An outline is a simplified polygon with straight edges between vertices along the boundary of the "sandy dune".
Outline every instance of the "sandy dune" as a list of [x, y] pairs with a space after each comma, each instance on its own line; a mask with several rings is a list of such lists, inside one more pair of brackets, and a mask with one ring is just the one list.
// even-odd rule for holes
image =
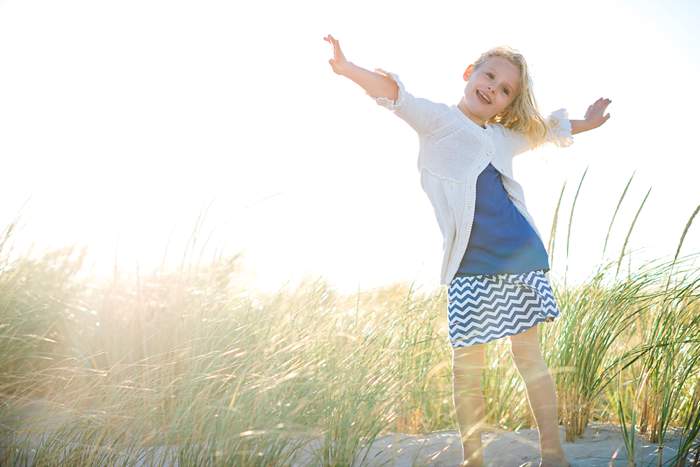
[[[422, 466], [426, 465], [439, 467], [456, 466], [461, 460], [461, 450], [457, 431], [452, 430], [420, 435], [390, 434], [380, 437], [370, 446], [364, 463], [358, 462], [366, 454], [366, 448], [361, 451], [354, 466]], [[572, 466], [587, 467], [627, 466], [627, 456], [619, 427], [611, 424], [590, 423], [583, 437], [572, 443], [564, 443], [563, 447]], [[486, 432], [481, 439], [485, 448], [485, 465], [493, 467], [518, 467], [524, 464], [535, 466], [539, 464], [538, 432], [532, 428], [514, 432]], [[312, 466], [321, 465], [315, 459], [322, 440], [316, 439], [308, 442], [297, 453], [292, 467]], [[644, 442], [643, 438], [637, 435], [636, 456], [637, 466], [657, 465], [657, 445]], [[32, 423], [32, 419], [37, 416], [46, 422], [46, 407], [38, 403], [25, 407], [25, 412], [1, 420], [14, 425]], [[156, 464], [176, 451], [175, 446], [159, 446], [144, 450], [143, 461], [132, 464], [139, 466]], [[674, 455], [679, 439], [678, 435], [668, 435], [662, 461], [666, 462]], [[58, 424], [42, 424], [49, 431]], [[34, 436], [34, 444], [39, 443], [42, 436]], [[564, 440], [564, 428], [560, 426], [560, 437]], [[54, 420], [58, 423], [61, 417], [57, 416]], [[172, 466], [179, 465], [173, 461]], [[0, 457], [3, 450], [0, 446]]]

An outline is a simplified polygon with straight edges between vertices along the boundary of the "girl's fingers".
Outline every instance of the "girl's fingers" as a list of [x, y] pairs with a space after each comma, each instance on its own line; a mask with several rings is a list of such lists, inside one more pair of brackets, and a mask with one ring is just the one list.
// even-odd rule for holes
[[339, 42], [335, 39], [329, 34], [323, 39], [326, 40], [331, 44], [332, 44], [336, 53], [339, 52], [340, 46], [339, 47]]

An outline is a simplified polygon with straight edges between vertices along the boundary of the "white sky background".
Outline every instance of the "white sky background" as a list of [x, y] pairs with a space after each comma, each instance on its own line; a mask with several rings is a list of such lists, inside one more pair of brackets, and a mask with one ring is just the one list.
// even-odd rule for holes
[[[421, 189], [416, 168], [418, 140], [410, 126], [377, 104], [359, 86], [331, 71], [332, 46], [322, 39], [328, 32], [338, 39], [348, 59], [368, 69], [379, 67], [397, 73], [412, 94], [451, 104], [459, 102], [465, 83], [461, 77], [465, 67], [491, 46], [507, 44], [523, 52], [532, 71], [537, 102], [543, 114], [564, 106], [572, 119], [582, 119], [587, 107], [599, 97], [609, 97], [611, 119], [599, 129], [573, 136], [576, 143], [565, 150], [549, 145], [515, 159], [516, 176], [525, 188], [528, 206], [547, 241], [553, 212], [562, 184], [567, 181], [553, 274], [562, 278], [569, 207], [580, 175], [589, 167], [575, 213], [569, 259], [568, 281], [584, 280], [599, 262], [608, 223], [624, 185], [633, 171], [637, 172], [613, 232], [608, 250], [616, 257], [635, 212], [649, 186], [654, 186], [631, 239], [635, 260], [673, 254], [685, 223], [700, 201], [698, 148], [696, 144], [700, 73], [700, 35], [692, 29], [700, 22], [700, 7], [694, 2], [589, 1], [584, 3], [503, 1], [496, 3], [448, 2], [353, 2], [95, 1], [0, 0], [0, 152], [3, 162], [0, 228], [22, 215], [13, 250], [23, 255], [31, 242], [39, 249], [77, 244], [89, 247], [88, 269], [96, 275], [110, 276], [116, 256], [121, 271], [155, 270], [166, 255], [169, 268], [179, 265], [200, 214], [204, 216], [191, 256], [243, 252], [251, 287], [272, 291], [305, 275], [324, 276], [340, 290], [352, 291], [405, 280], [430, 289], [438, 286], [442, 238], [429, 201]], [[685, 241], [683, 253], [700, 252], [700, 222], [698, 218]]]

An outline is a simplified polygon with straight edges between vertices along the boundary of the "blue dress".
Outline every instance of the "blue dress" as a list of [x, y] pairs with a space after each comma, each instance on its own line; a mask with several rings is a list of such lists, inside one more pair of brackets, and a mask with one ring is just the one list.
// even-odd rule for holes
[[456, 275], [502, 274], [507, 273], [515, 274], [538, 270], [549, 271], [548, 255], [542, 242], [532, 227], [511, 201], [503, 185], [500, 173], [490, 163], [480, 174], [477, 181], [474, 219], [467, 248]]
[[545, 274], [549, 269], [547, 252], [538, 235], [510, 199], [503, 185], [500, 173], [490, 163], [478, 176], [474, 219], [467, 248], [459, 268], [448, 289], [448, 309], [449, 337], [452, 348], [482, 343], [523, 332], [541, 322], [551, 322], [560, 315], [549, 281]]

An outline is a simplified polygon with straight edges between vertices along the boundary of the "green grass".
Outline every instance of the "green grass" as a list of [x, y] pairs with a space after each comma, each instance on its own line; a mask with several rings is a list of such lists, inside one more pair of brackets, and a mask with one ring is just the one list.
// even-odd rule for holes
[[[207, 264], [184, 260], [178, 269], [132, 278], [117, 274], [108, 283], [77, 279], [85, 253], [66, 247], [32, 259], [29, 254], [14, 261], [0, 261], [0, 383], [3, 450], [0, 465], [20, 465], [31, 460], [38, 465], [52, 465], [62, 458], [64, 465], [129, 465], [177, 459], [183, 465], [286, 466], [304, 441], [320, 439], [318, 464], [339, 466], [359, 462], [360, 447], [389, 432], [418, 433], [455, 429], [451, 380], [451, 353], [447, 339], [446, 288], [422, 295], [404, 283], [351, 295], [340, 295], [321, 279], [305, 281], [295, 289], [255, 295], [237, 285], [238, 257], [217, 257]], [[619, 278], [617, 273], [624, 253], [613, 263], [603, 265], [581, 286], [553, 287], [562, 312], [559, 319], [541, 328], [541, 345], [557, 387], [560, 421], [566, 428], [566, 441], [574, 441], [591, 421], [620, 423], [629, 450], [635, 450], [629, 433], [637, 432], [660, 444], [671, 429], [685, 437], [680, 459], [696, 450], [700, 423], [700, 278], [695, 255], [681, 255], [681, 247], [697, 211], [686, 224], [672, 260], [652, 262]], [[534, 427], [521, 379], [510, 359], [505, 339], [488, 344], [483, 382], [490, 425], [507, 430]], [[171, 459], [153, 454], [156, 446], [173, 446]], [[568, 252], [574, 210], [571, 206], [566, 246]], [[629, 182], [611, 220], [604, 249]], [[44, 401], [38, 410], [29, 413], [30, 401]], [[627, 232], [628, 241], [648, 193]], [[10, 226], [0, 244], [0, 252], [14, 229]], [[554, 247], [555, 217], [550, 248]], [[43, 433], [43, 442], [30, 441]]]

